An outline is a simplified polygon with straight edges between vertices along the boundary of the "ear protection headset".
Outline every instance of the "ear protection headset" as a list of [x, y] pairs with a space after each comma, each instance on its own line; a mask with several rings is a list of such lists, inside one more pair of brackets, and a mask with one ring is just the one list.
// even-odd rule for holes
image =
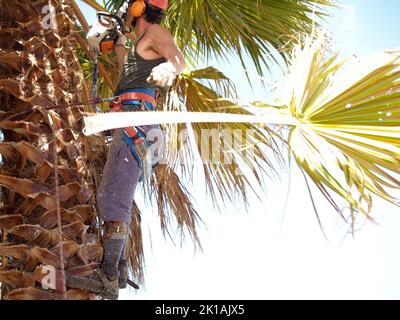
[[141, 17], [144, 13], [146, 9], [146, 4], [144, 0], [135, 0], [137, 1], [133, 2], [129, 10], [131, 16], [137, 18]]

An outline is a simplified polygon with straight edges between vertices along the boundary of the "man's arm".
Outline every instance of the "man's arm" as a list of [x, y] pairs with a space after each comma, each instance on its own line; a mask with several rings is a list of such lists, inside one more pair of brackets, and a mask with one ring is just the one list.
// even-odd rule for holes
[[152, 46], [154, 50], [167, 59], [168, 63], [170, 63], [175, 69], [175, 73], [178, 75], [184, 70], [185, 66], [185, 61], [183, 56], [176, 46], [172, 37], [172, 36], [168, 30], [158, 25], [153, 25], [149, 31], [149, 36], [151, 39]]
[[183, 56], [176, 46], [170, 33], [164, 28], [158, 25], [153, 25], [149, 31], [149, 36], [151, 40], [151, 47], [168, 61], [154, 68], [152, 73], [148, 79], [149, 82], [154, 82], [158, 85], [162, 87], [171, 86], [175, 76], [180, 74], [185, 68], [185, 61]]

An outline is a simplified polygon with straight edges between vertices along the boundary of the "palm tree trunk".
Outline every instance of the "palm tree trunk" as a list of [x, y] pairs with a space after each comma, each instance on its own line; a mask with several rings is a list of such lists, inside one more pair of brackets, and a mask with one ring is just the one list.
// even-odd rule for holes
[[[75, 39], [73, 35], [71, 7], [67, 0], [14, 0], [3, 2], [0, 11], [0, 126], [5, 138], [0, 144], [0, 152], [3, 156], [0, 171], [1, 198], [0, 209], [0, 278], [2, 299], [63, 299], [62, 269], [64, 265], [67, 274], [85, 276], [91, 274], [101, 261], [102, 254], [97, 217], [94, 207], [94, 189], [93, 176], [90, 166], [96, 157], [96, 150], [81, 133], [83, 108], [68, 108], [64, 105], [84, 100], [84, 92], [82, 71], [75, 53]], [[71, 290], [67, 289], [66, 296], [70, 299], [88, 299], [95, 298], [91, 293], [84, 290]], [[48, 14], [49, 4], [54, 8], [55, 18]], [[59, 185], [57, 198], [55, 173], [57, 172]], [[63, 251], [64, 260], [59, 259]], [[61, 217], [61, 226], [57, 221]], [[51, 288], [54, 281], [56, 285]]]

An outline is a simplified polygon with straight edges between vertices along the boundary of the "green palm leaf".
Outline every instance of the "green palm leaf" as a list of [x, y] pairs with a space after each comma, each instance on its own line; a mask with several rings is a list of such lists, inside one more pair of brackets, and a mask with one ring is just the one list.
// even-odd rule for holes
[[292, 42], [292, 37], [304, 32], [309, 32], [313, 24], [312, 13], [314, 9], [317, 16], [322, 16], [321, 5], [329, 5], [330, 1], [302, 1], [285, 0], [281, 1], [265, 0], [230, 0], [210, 1], [200, 0], [194, 1], [176, 0], [171, 3], [166, 23], [170, 28], [180, 47], [193, 61], [203, 60], [214, 56], [225, 57], [229, 54], [237, 55], [243, 63], [245, 56], [249, 55], [259, 74], [263, 74], [262, 67], [268, 64], [273, 56], [274, 49], [279, 51]]
[[[243, 65], [247, 54], [251, 59], [259, 74], [263, 74], [263, 67], [268, 66], [276, 53], [282, 54], [291, 48], [294, 38], [303, 33], [309, 33], [316, 22], [314, 18], [326, 15], [324, 6], [333, 4], [332, 0], [221, 0], [217, 1], [197, 0], [170, 0], [170, 6], [164, 23], [170, 30], [176, 40], [177, 44], [188, 60], [197, 65], [199, 61], [206, 61], [213, 56], [226, 57], [231, 54], [239, 57]], [[116, 10], [123, 4], [124, 0], [108, 0], [106, 6], [110, 10]]]
[[400, 97], [400, 52], [383, 52], [363, 62], [337, 62], [337, 54], [327, 58], [328, 47], [324, 35], [319, 35], [316, 40], [308, 37], [304, 44], [296, 46], [291, 59], [285, 89], [286, 94], [281, 99], [286, 108], [287, 113], [299, 120], [300, 124], [291, 128], [289, 140], [289, 148], [301, 169], [307, 174], [336, 209], [341, 212], [336, 200], [338, 196], [346, 201], [353, 212], [359, 212], [368, 216], [372, 207], [372, 195], [374, 194], [394, 204], [400, 204], [392, 191], [400, 188], [398, 177], [400, 170], [400, 119], [399, 115]]
[[[260, 128], [259, 124], [245, 123], [193, 123], [174, 126], [169, 126], [169, 145], [176, 146], [171, 148], [172, 152], [168, 161], [175, 167], [179, 167], [184, 175], [191, 174], [193, 170], [192, 166], [195, 158], [202, 164], [207, 189], [216, 204], [238, 201], [247, 202], [247, 192], [262, 186], [263, 175], [272, 175], [278, 171], [271, 159], [271, 155], [283, 163], [282, 156], [276, 142], [281, 136], [271, 128]], [[235, 103], [236, 91], [234, 86], [228, 78], [221, 72], [214, 68], [195, 70], [184, 74], [180, 77], [169, 96], [168, 102], [163, 106], [165, 111], [220, 112], [248, 115], [252, 114], [246, 108]], [[205, 145], [208, 149], [208, 142], [201, 138], [204, 133], [214, 133], [216, 147], [205, 153]], [[183, 129], [190, 132], [183, 140], [180, 134]]]

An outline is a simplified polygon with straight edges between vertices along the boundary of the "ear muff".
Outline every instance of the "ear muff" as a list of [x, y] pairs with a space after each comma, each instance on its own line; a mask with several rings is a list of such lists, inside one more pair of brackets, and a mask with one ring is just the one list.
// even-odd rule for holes
[[131, 16], [137, 18], [141, 17], [144, 13], [146, 8], [146, 3], [143, 1], [145, 0], [136, 0], [131, 6], [129, 10]]

